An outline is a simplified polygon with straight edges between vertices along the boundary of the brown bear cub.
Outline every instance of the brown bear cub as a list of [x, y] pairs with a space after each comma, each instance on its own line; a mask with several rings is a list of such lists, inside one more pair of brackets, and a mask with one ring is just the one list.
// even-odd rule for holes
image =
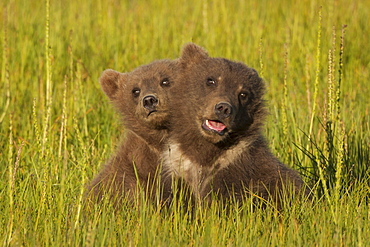
[[283, 164], [270, 152], [267, 144], [262, 134], [262, 128], [266, 113], [263, 97], [265, 89], [264, 83], [255, 70], [241, 63], [232, 61], [222, 58], [210, 58], [204, 49], [191, 43], [185, 46], [181, 56], [178, 60], [179, 66], [175, 79], [178, 83], [170, 89], [172, 95], [177, 96], [169, 98], [172, 112], [171, 121], [171, 130], [168, 144], [162, 153], [163, 163], [163, 176], [167, 179], [182, 179], [190, 188], [196, 200], [210, 202], [211, 198], [228, 199], [236, 199], [239, 203], [248, 195], [256, 196], [279, 203], [279, 198], [284, 192], [283, 188], [291, 186], [296, 193], [303, 188], [303, 183], [298, 173], [290, 169]]
[[146, 192], [149, 197], [155, 197], [158, 188], [156, 178], [158, 177], [160, 164], [160, 153], [166, 140], [167, 130], [169, 120], [168, 91], [173, 81], [175, 67], [175, 62], [168, 60], [159, 60], [146, 65], [141, 66], [128, 73], [122, 73], [112, 70], [105, 70], [100, 77], [100, 82], [102, 89], [123, 118], [125, 133], [124, 140], [118, 147], [117, 151], [103, 167], [99, 174], [96, 176], [88, 186], [89, 198], [100, 201], [104, 195], [111, 191], [110, 197], [118, 200], [124, 196], [130, 200], [134, 199], [138, 188]]

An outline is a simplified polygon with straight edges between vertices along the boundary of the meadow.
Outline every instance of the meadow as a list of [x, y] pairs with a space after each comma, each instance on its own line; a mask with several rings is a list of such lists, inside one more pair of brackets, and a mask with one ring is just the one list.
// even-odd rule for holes
[[[240, 1], [235, 0], [195, 1], [126, 0], [54, 1], [4, 0], [1, 4], [0, 35], [1, 72], [0, 95], [0, 239], [3, 246], [290, 246], [369, 246], [370, 224], [370, 115], [370, 63], [369, 32], [370, 1], [366, 0]], [[193, 42], [206, 48], [210, 55], [243, 62], [257, 70], [266, 82], [268, 90], [266, 96], [269, 112], [265, 132], [272, 151], [282, 161], [300, 172], [305, 182], [313, 188], [313, 201], [309, 204], [303, 201], [295, 201], [286, 204], [283, 212], [278, 212], [271, 207], [252, 207], [250, 202], [230, 210], [216, 203], [209, 208], [198, 208], [190, 215], [180, 202], [172, 208], [161, 210], [155, 205], [138, 202], [134, 205], [123, 204], [121, 210], [115, 211], [108, 200], [86, 212], [83, 199], [84, 187], [114, 150], [124, 132], [119, 118], [100, 88], [98, 78], [104, 69], [110, 68], [120, 71], [129, 71], [138, 66], [162, 58], [177, 59], [183, 44]]]

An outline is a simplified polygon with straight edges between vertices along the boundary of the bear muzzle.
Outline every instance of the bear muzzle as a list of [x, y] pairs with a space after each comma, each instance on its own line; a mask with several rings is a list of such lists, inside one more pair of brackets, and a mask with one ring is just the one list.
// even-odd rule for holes
[[148, 116], [152, 113], [157, 111], [156, 106], [158, 105], [159, 101], [159, 99], [154, 95], [146, 95], [143, 99], [143, 107], [150, 112], [148, 112]]
[[213, 111], [212, 116], [207, 117], [203, 118], [202, 127], [204, 130], [212, 132], [218, 134], [219, 136], [223, 136], [224, 134], [228, 132], [228, 127], [229, 123], [233, 117], [232, 115], [233, 111], [233, 108], [231, 104], [227, 102], [220, 102], [216, 104], [215, 105]]

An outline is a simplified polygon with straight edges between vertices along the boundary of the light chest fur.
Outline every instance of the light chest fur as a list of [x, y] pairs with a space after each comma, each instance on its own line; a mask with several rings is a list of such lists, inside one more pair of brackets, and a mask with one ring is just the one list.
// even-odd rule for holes
[[237, 144], [228, 149], [222, 151], [214, 161], [209, 164], [201, 164], [195, 160], [190, 160], [186, 154], [186, 150], [183, 149], [180, 144], [173, 141], [170, 141], [166, 149], [162, 154], [163, 166], [165, 176], [169, 176], [177, 178], [182, 178], [189, 185], [196, 196], [200, 196], [208, 186], [214, 176], [221, 170], [233, 165], [238, 160], [242, 158], [242, 156], [246, 155], [248, 151], [249, 143], [245, 141], [241, 141]]

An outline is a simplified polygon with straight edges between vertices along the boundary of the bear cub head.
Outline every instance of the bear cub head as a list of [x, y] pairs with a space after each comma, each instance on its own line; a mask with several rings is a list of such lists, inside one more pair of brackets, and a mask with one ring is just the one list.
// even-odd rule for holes
[[[264, 102], [262, 99], [265, 89], [263, 81], [255, 70], [242, 63], [232, 61], [222, 58], [217, 58], [209, 57], [206, 51], [202, 48], [192, 43], [185, 46], [179, 60], [180, 66], [179, 81], [183, 81], [180, 88], [175, 89], [181, 92], [184, 96], [189, 98], [184, 104], [178, 104], [174, 107], [182, 114], [185, 113], [181, 125], [193, 126], [193, 131], [197, 131], [202, 136], [211, 143], [221, 145], [229, 145], [246, 136], [250, 137], [259, 134], [259, 129], [262, 124], [265, 115]], [[185, 91], [189, 91], [187, 96], [186, 96]]]
[[122, 73], [109, 69], [104, 71], [99, 79], [102, 89], [120, 113], [122, 114], [125, 127], [140, 135], [148, 129], [153, 129], [158, 130], [167, 128], [169, 120], [168, 105], [168, 95], [167, 90], [172, 86], [174, 71], [174, 62], [170, 60], [165, 59], [152, 62], [152, 63], [138, 67], [131, 72]]

